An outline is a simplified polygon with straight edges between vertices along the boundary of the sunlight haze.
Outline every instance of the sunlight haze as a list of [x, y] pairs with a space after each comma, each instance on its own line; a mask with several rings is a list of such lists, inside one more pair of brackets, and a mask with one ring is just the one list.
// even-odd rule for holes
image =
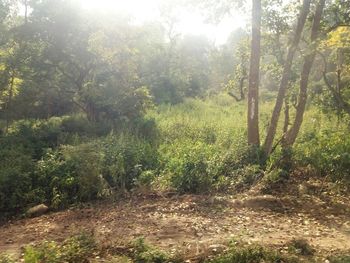
[[[237, 12], [235, 12], [229, 17], [224, 18], [217, 24], [211, 24], [206, 21], [206, 17], [199, 12], [189, 8], [183, 7], [178, 7], [175, 14], [177, 22], [175, 27], [177, 32], [184, 35], [188, 34], [197, 35], [204, 35], [216, 44], [221, 44], [225, 43], [230, 33], [236, 29], [245, 26], [245, 18]], [[146, 1], [142, 0], [132, 0], [128, 1], [116, 0], [81, 0], [82, 6], [89, 10], [93, 10], [115, 12], [126, 14], [130, 14], [134, 19], [135, 23], [139, 24], [143, 24], [144, 22], [161, 20], [160, 6], [165, 2], [161, 0], [150, 0]]]

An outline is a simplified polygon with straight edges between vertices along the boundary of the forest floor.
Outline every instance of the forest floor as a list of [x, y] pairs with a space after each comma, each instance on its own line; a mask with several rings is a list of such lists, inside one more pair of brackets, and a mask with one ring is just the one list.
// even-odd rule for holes
[[0, 226], [0, 253], [4, 252], [19, 255], [25, 245], [38, 243], [47, 240], [62, 241], [66, 238], [84, 231], [92, 232], [101, 246], [108, 247], [122, 245], [142, 235], [148, 243], [170, 252], [176, 252], [180, 251], [190, 259], [207, 252], [226, 246], [229, 240], [238, 239], [246, 242], [278, 247], [283, 250], [285, 244], [294, 239], [306, 239], [319, 255], [325, 256], [334, 253], [350, 251], [350, 200], [349, 196], [331, 194], [318, 179], [310, 179], [302, 187], [296, 183], [277, 195], [261, 195], [259, 191], [251, 190], [239, 195], [210, 196], [196, 195], [177, 195], [148, 193], [134, 196], [126, 200], [90, 204], [83, 207], [50, 213], [40, 217], [15, 220]]

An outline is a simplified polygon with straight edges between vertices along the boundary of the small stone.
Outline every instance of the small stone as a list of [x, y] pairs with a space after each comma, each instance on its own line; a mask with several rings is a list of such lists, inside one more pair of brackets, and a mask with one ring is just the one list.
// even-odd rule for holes
[[29, 209], [28, 209], [26, 214], [31, 217], [34, 217], [42, 215], [46, 213], [49, 209], [46, 205], [42, 204], [35, 206]]
[[4, 242], [7, 244], [13, 244], [15, 242], [11, 239], [9, 239]]

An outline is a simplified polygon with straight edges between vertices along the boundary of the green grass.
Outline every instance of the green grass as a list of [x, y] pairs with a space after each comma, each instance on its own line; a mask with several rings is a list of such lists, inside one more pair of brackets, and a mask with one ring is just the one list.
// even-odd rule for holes
[[[178, 105], [161, 105], [147, 114], [146, 118], [137, 120], [128, 128], [109, 130], [108, 125], [92, 125], [86, 120], [78, 116], [55, 117], [48, 120], [25, 120], [14, 123], [8, 136], [1, 136], [0, 156], [3, 160], [0, 170], [0, 209], [9, 214], [18, 214], [28, 206], [44, 202], [55, 208], [62, 208], [73, 203], [87, 201], [101, 197], [114, 196], [116, 190], [129, 190], [136, 186], [139, 187], [172, 188], [182, 193], [203, 193], [220, 190], [225, 186], [236, 185], [235, 189], [244, 189], [262, 177], [264, 170], [270, 170], [281, 159], [281, 150], [278, 146], [266, 164], [260, 150], [247, 147], [246, 138], [246, 106], [244, 102], [236, 103], [227, 95], [218, 95], [207, 99], [188, 99]], [[340, 121], [334, 116], [326, 115], [316, 108], [311, 108], [306, 111], [301, 131], [291, 154], [293, 161], [292, 165], [287, 167], [274, 167], [278, 173], [269, 175], [272, 183], [278, 181], [278, 174], [289, 174], [292, 168], [310, 166], [320, 176], [328, 176], [335, 181], [350, 184], [350, 131], [346, 120]], [[260, 107], [260, 135], [263, 142], [273, 106], [273, 102], [261, 102]], [[280, 139], [283, 116], [281, 116], [276, 140]]]
[[88, 262], [89, 258], [91, 258], [96, 250], [96, 245], [94, 240], [92, 236], [88, 234], [81, 234], [67, 239], [61, 244], [51, 241], [46, 241], [41, 244], [37, 246], [26, 246], [24, 253], [24, 263], [60, 263], [64, 262], [73, 263], [83, 263]]

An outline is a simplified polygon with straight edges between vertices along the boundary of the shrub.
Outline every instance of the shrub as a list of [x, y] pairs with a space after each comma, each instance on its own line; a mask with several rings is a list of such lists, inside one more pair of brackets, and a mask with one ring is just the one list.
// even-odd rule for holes
[[284, 187], [289, 177], [289, 172], [285, 170], [279, 168], [275, 168], [270, 171], [267, 171], [264, 176], [262, 182], [262, 186], [261, 191], [266, 194], [270, 194], [275, 190], [279, 189], [282, 187]]
[[125, 126], [122, 131], [125, 133], [130, 133], [149, 142], [153, 144], [157, 144], [159, 142], [160, 134], [160, 133], [157, 126], [156, 120], [152, 117], [145, 117], [141, 118], [138, 118], [134, 119], [130, 124], [126, 123]]
[[88, 201], [110, 194], [121, 189], [130, 189], [134, 186], [135, 182], [144, 170], [149, 170], [155, 167], [157, 162], [157, 152], [150, 144], [143, 140], [133, 136], [132, 135], [111, 135], [105, 138], [87, 143], [74, 146], [62, 146], [58, 149], [53, 151], [49, 151], [43, 159], [38, 162], [36, 170], [37, 184], [38, 189], [44, 189], [46, 200], [55, 208], [63, 208], [72, 203]]
[[217, 159], [219, 169], [218, 172], [220, 175], [224, 175], [228, 176], [240, 174], [244, 170], [246, 166], [250, 167], [254, 167], [256, 168], [260, 166], [262, 162], [261, 150], [253, 147], [248, 147], [245, 142], [242, 144], [236, 145], [232, 147], [227, 150], [223, 150], [219, 157], [218, 161]]
[[228, 187], [235, 185], [236, 190], [240, 189], [251, 184], [256, 180], [261, 177], [261, 171], [258, 165], [250, 165], [250, 163], [255, 163], [255, 158], [248, 147], [226, 149], [218, 145], [208, 144], [201, 141], [177, 140], [170, 144], [163, 144], [160, 148], [161, 164], [160, 171], [165, 181], [169, 182], [171, 187], [173, 187], [182, 193], [188, 192], [193, 193], [198, 193], [207, 192], [214, 189], [227, 190]]
[[155, 171], [149, 170], [145, 170], [147, 171], [142, 171], [140, 175], [135, 180], [135, 186], [142, 188], [150, 189], [152, 185], [156, 180], [157, 174], [156, 176]]
[[54, 148], [58, 146], [59, 135], [62, 133], [61, 128], [62, 118], [57, 117], [53, 117], [48, 120], [23, 120], [15, 122], [10, 128], [9, 133], [4, 139], [11, 141], [16, 144], [21, 145], [28, 151], [29, 151], [34, 159], [40, 159], [45, 152], [45, 149], [50, 148]]
[[96, 246], [93, 238], [91, 235], [84, 234], [75, 236], [65, 240], [62, 244], [58, 244], [55, 242], [44, 242], [38, 246], [29, 246], [25, 248], [24, 257], [24, 261], [27, 263], [35, 263], [39, 262], [44, 263], [59, 263], [63, 262], [72, 263], [83, 263], [88, 262], [88, 258], [92, 256]]
[[288, 243], [288, 250], [293, 253], [299, 254], [305, 256], [311, 256], [313, 255], [315, 251], [310, 245], [307, 240], [303, 239], [294, 239]]
[[169, 178], [170, 184], [179, 191], [183, 193], [187, 192], [196, 193], [209, 191], [215, 180], [214, 175], [216, 175], [215, 170], [215, 163], [212, 163], [216, 154], [214, 150], [213, 146], [200, 142], [181, 141], [177, 141], [170, 145], [163, 145], [160, 150], [162, 158], [162, 162], [164, 166], [163, 175]]
[[103, 168], [102, 172], [103, 176], [109, 184], [111, 186], [116, 189], [126, 189], [130, 190], [139, 176], [141, 175], [143, 171], [151, 170], [157, 167], [158, 157], [157, 150], [147, 141], [131, 135], [122, 134], [120, 135], [111, 135], [106, 138], [101, 140], [98, 142], [103, 155]]
[[206, 262], [219, 263], [250, 263], [254, 262], [259, 263], [272, 263], [281, 262], [288, 263], [299, 262], [294, 258], [288, 258], [283, 256], [279, 253], [269, 249], [267, 249], [261, 246], [256, 245], [252, 245], [246, 246], [243, 245], [239, 246], [235, 246], [231, 248], [228, 252], [213, 259]]
[[305, 133], [300, 139], [295, 148], [295, 159], [299, 165], [311, 165], [322, 175], [330, 175], [333, 180], [338, 181], [345, 181], [350, 182], [350, 138], [347, 130], [339, 130], [337, 131], [326, 129], [319, 132], [314, 131]]
[[102, 190], [102, 185], [103, 185], [101, 176], [102, 166], [102, 156], [98, 149], [94, 143], [90, 143], [77, 146], [61, 146], [57, 151], [49, 151], [46, 155], [43, 160], [39, 161], [36, 170], [36, 174], [38, 182], [38, 188], [44, 190], [46, 198], [53, 208], [61, 208], [75, 202], [87, 201], [95, 199], [98, 197]]
[[11, 148], [6, 148], [0, 149], [0, 207], [1, 215], [16, 213], [21, 212], [24, 207], [37, 199], [41, 198], [33, 194], [32, 181], [32, 171], [34, 168], [34, 163], [30, 155], [24, 154], [25, 150], [20, 146], [14, 146]]
[[8, 255], [4, 254], [0, 254], [0, 263], [15, 263], [15, 261]]
[[66, 133], [67, 134], [76, 134], [80, 136], [94, 137], [105, 136], [113, 129], [113, 123], [110, 121], [106, 121], [92, 122], [88, 120], [85, 116], [81, 115], [73, 115], [71, 116], [67, 116], [63, 118], [61, 126], [62, 128], [62, 132]]
[[332, 263], [346, 263], [350, 262], [350, 254], [348, 255], [343, 255], [333, 256], [329, 258], [329, 262]]
[[150, 246], [145, 243], [144, 238], [139, 238], [134, 241], [133, 245], [134, 251], [134, 258], [135, 262], [142, 263], [162, 263], [166, 262], [170, 259], [168, 255], [162, 251], [161, 251]]
[[232, 175], [230, 177], [232, 186], [235, 191], [240, 191], [248, 189], [250, 187], [263, 177], [263, 172], [259, 165], [247, 165], [245, 166], [232, 171]]

